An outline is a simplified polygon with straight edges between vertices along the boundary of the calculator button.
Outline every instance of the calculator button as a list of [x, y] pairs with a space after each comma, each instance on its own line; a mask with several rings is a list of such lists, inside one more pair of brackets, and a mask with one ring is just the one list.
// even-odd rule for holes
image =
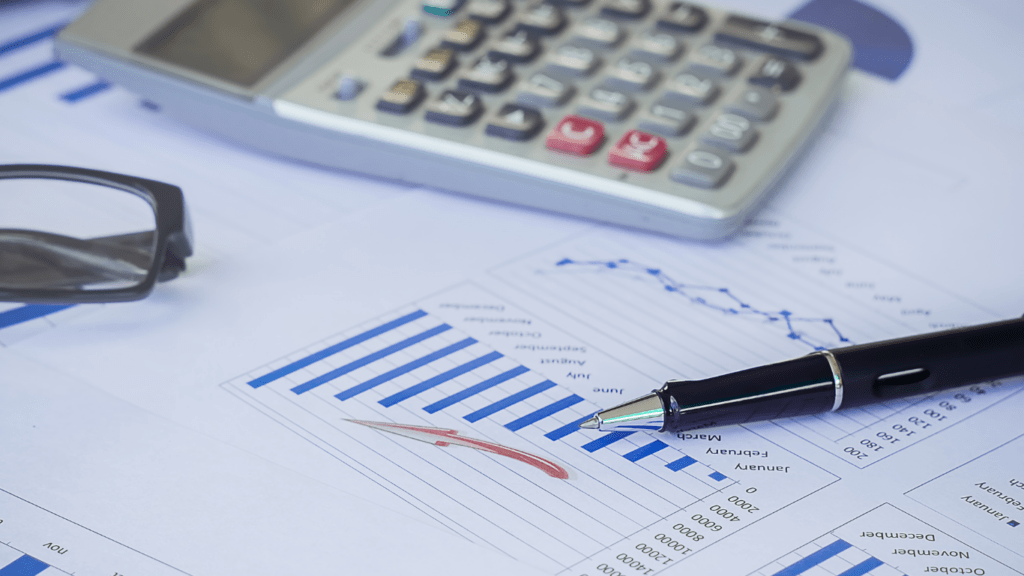
[[467, 14], [476, 19], [488, 24], [500, 23], [511, 11], [511, 5], [509, 0], [470, 0], [467, 9]]
[[580, 77], [589, 76], [601, 64], [601, 60], [592, 49], [567, 44], [560, 47], [553, 52], [549, 58], [548, 63], [549, 67], [560, 72]]
[[575, 89], [571, 84], [540, 72], [532, 75], [521, 84], [521, 90], [516, 100], [525, 104], [544, 107], [555, 107], [565, 103], [575, 93]]
[[633, 54], [651, 57], [667, 62], [674, 61], [681, 53], [683, 49], [682, 43], [673, 35], [662, 32], [645, 32], [638, 37], [633, 49]]
[[696, 122], [696, 116], [692, 111], [666, 103], [657, 103], [642, 117], [638, 125], [642, 129], [669, 137], [678, 137], [690, 131]]
[[496, 43], [490, 49], [489, 54], [496, 59], [503, 59], [521, 63], [530, 61], [539, 53], [540, 47], [539, 42], [524, 30], [519, 30], [510, 32], [505, 35]]
[[403, 79], [394, 83], [390, 89], [381, 96], [376, 105], [377, 109], [386, 112], [396, 114], [403, 114], [407, 113], [418, 105], [425, 95], [425, 91], [421, 83], [415, 80]]
[[721, 186], [728, 178], [734, 170], [734, 164], [728, 154], [714, 149], [701, 146], [693, 146], [683, 153], [683, 162], [670, 172], [670, 178], [678, 182], [698, 187], [711, 189]]
[[706, 44], [695, 51], [690, 56], [692, 69], [712, 76], [725, 77], [732, 75], [737, 70], [741, 63], [741, 58], [734, 50], [711, 44]]
[[611, 67], [606, 83], [621, 89], [636, 92], [649, 90], [660, 78], [660, 73], [649, 63], [632, 57], [623, 57], [618, 60], [615, 65]]
[[758, 137], [758, 132], [747, 118], [731, 113], [726, 113], [718, 116], [701, 139], [707, 144], [733, 152], [742, 152], [748, 149]]
[[396, 56], [413, 44], [422, 36], [423, 28], [422, 24], [416, 19], [409, 19], [404, 23], [401, 31], [381, 50], [380, 54], [384, 56]]
[[424, 11], [432, 15], [445, 17], [449, 16], [458, 10], [464, 2], [464, 0], [424, 0], [423, 5]]
[[562, 10], [557, 7], [550, 4], [538, 2], [530, 6], [523, 12], [517, 25], [517, 30], [525, 30], [532, 33], [548, 35], [556, 34], [563, 28], [566, 23], [566, 19]]
[[658, 167], [665, 158], [667, 151], [667, 143], [663, 138], [637, 130], [630, 130], [623, 136], [609, 152], [608, 161], [612, 165], [636, 171], [649, 172]]
[[469, 92], [449, 90], [441, 94], [440, 97], [428, 104], [425, 119], [431, 122], [456, 126], [465, 126], [475, 121], [483, 113], [483, 107], [478, 96]]
[[548, 134], [546, 140], [546, 148], [579, 156], [586, 156], [592, 154], [600, 145], [604, 138], [604, 129], [602, 123], [574, 115], [567, 115]]
[[649, 11], [651, 7], [650, 0], [607, 0], [601, 9], [601, 15], [609, 17], [614, 17], [628, 19], [639, 19], [644, 17]]
[[444, 33], [442, 44], [447, 47], [461, 51], [467, 51], [473, 49], [483, 38], [483, 25], [481, 21], [472, 18], [468, 18], [458, 22], [455, 26]]
[[755, 121], [763, 121], [770, 120], [775, 114], [779, 107], [776, 96], [769, 90], [758, 87], [749, 87], [742, 92], [730, 103], [726, 107], [727, 111]]
[[347, 101], [355, 99], [362, 91], [365, 87], [365, 82], [358, 78], [348, 74], [344, 74], [338, 81], [335, 93], [336, 98], [343, 101]]
[[772, 23], [738, 16], [730, 16], [716, 34], [716, 39], [740, 44], [754, 49], [772, 52], [785, 56], [802, 59], [815, 59], [823, 50], [823, 45], [820, 39], [815, 35]]
[[459, 87], [465, 90], [492, 92], [499, 92], [507, 88], [514, 78], [510, 70], [510, 65], [506, 60], [493, 58], [488, 55], [482, 57], [469, 69], [464, 72], [458, 82]]
[[610, 20], [601, 18], [588, 18], [580, 23], [574, 30], [574, 34], [575, 40], [585, 42], [603, 48], [611, 48], [618, 44], [624, 36], [622, 29], [618, 24]]
[[436, 48], [428, 52], [421, 58], [416, 63], [411, 73], [413, 77], [425, 80], [441, 80], [453, 70], [457, 63], [454, 51], [449, 48]]
[[569, 8], [580, 8], [585, 6], [590, 3], [590, 0], [547, 0], [551, 3]]
[[657, 26], [667, 30], [685, 32], [695, 32], [700, 30], [707, 22], [707, 14], [703, 9], [683, 2], [671, 2], [663, 14], [658, 18]]
[[784, 91], [788, 91], [794, 88], [801, 81], [801, 75], [794, 65], [788, 61], [777, 57], [769, 56], [759, 65], [756, 71], [749, 79], [749, 83], [768, 87], [777, 86]]
[[513, 104], [505, 104], [488, 124], [485, 130], [486, 134], [511, 140], [523, 141], [533, 137], [543, 127], [543, 120], [540, 112], [534, 109]]
[[635, 107], [635, 102], [630, 96], [623, 92], [609, 87], [599, 87], [592, 90], [580, 105], [578, 113], [608, 121], [617, 121], [626, 117]]
[[694, 105], [703, 106], [709, 104], [717, 97], [720, 92], [718, 85], [711, 79], [692, 72], [683, 72], [675, 77], [669, 84], [666, 96], [674, 100]]

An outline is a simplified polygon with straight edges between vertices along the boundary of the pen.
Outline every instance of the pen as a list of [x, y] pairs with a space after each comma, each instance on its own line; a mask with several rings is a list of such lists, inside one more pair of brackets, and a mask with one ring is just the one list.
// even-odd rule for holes
[[1024, 319], [1015, 319], [873, 343], [819, 351], [802, 357], [702, 380], [672, 380], [648, 395], [600, 412], [581, 424], [579, 428], [599, 430], [655, 430], [673, 432], [820, 413], [1024, 374]]

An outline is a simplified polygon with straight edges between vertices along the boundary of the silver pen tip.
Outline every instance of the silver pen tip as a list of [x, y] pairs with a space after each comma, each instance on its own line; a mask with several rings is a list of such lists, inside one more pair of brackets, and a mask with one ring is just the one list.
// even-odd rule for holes
[[600, 430], [600, 419], [596, 416], [595, 416], [581, 423], [579, 426], [582, 429], [589, 429]]

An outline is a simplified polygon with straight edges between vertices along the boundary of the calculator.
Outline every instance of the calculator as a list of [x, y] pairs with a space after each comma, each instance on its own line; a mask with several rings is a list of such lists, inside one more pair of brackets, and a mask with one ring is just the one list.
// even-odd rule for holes
[[777, 22], [690, 2], [647, 0], [246, 0], [99, 0], [57, 37], [58, 56], [136, 92], [174, 118], [257, 149], [301, 161], [687, 238], [717, 239], [729, 236], [751, 217], [815, 135], [841, 85], [851, 57], [850, 42], [830, 30], [794, 21]]

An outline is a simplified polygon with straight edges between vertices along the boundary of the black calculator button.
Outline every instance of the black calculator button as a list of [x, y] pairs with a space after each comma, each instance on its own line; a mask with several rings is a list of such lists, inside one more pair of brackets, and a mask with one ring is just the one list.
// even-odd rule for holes
[[400, 54], [412, 45], [422, 36], [423, 30], [423, 26], [418, 20], [410, 19], [403, 24], [401, 31], [396, 34], [393, 39], [384, 46], [379, 53], [383, 56], [390, 57]]
[[574, 39], [579, 42], [583, 42], [601, 48], [611, 48], [615, 46], [623, 39], [624, 35], [623, 31], [617, 23], [608, 19], [592, 17], [584, 20], [575, 27], [573, 33]]
[[470, 92], [448, 90], [441, 94], [440, 97], [428, 104], [426, 114], [426, 121], [455, 126], [465, 126], [475, 121], [483, 113], [483, 107], [479, 97]]
[[823, 50], [823, 45], [820, 39], [815, 35], [772, 23], [738, 16], [730, 16], [716, 34], [716, 39], [740, 44], [754, 49], [772, 52], [785, 56], [801, 59], [815, 59]]
[[522, 141], [530, 139], [538, 133], [543, 126], [542, 114], [535, 109], [514, 104], [505, 104], [489, 122], [485, 130], [486, 134], [510, 140]]
[[601, 8], [601, 13], [603, 16], [627, 19], [640, 19], [647, 15], [650, 10], [651, 6], [650, 0], [607, 0]]
[[549, 3], [570, 8], [580, 8], [585, 6], [589, 4], [591, 0], [547, 0]]
[[414, 108], [421, 102], [425, 95], [425, 91], [422, 84], [416, 80], [404, 79], [395, 82], [390, 89], [381, 96], [376, 105], [377, 109], [386, 112], [396, 114], [406, 114]]
[[506, 18], [511, 11], [511, 5], [509, 0], [470, 0], [467, 9], [467, 14], [471, 17], [488, 24], [495, 24], [500, 22]]
[[627, 93], [609, 86], [603, 86], [593, 89], [581, 103], [578, 110], [581, 115], [596, 118], [607, 121], [619, 121], [626, 117], [635, 109], [636, 103]]
[[686, 71], [672, 78], [667, 87], [666, 97], [674, 101], [691, 105], [702, 106], [710, 104], [720, 94], [720, 89], [715, 81], [697, 73]]
[[727, 180], [734, 170], [735, 166], [729, 155], [719, 150], [698, 145], [690, 147], [682, 154], [683, 162], [673, 169], [670, 175], [671, 179], [684, 184], [702, 188], [711, 189], [719, 187]]
[[640, 119], [638, 126], [642, 129], [665, 136], [674, 137], [682, 136], [691, 130], [697, 119], [696, 115], [691, 111], [680, 106], [662, 102], [653, 105], [647, 113]]
[[643, 60], [632, 57], [621, 57], [610, 69], [606, 83], [620, 89], [635, 92], [648, 91], [660, 78], [660, 74], [653, 65]]
[[718, 116], [712, 123], [708, 130], [701, 138], [705, 143], [731, 152], [743, 152], [749, 149], [757, 139], [758, 133], [749, 119], [736, 114], [726, 113]]
[[557, 107], [569, 100], [575, 93], [575, 87], [570, 83], [542, 72], [538, 72], [532, 75], [521, 84], [521, 90], [516, 98], [519, 102], [529, 105], [543, 107]]
[[674, 61], [683, 52], [683, 45], [674, 35], [662, 32], [645, 32], [638, 37], [634, 45], [633, 50], [634, 54], [667, 62]]
[[538, 41], [530, 34], [526, 30], [511, 31], [499, 39], [489, 50], [489, 54], [492, 58], [508, 60], [519, 63], [531, 61], [539, 53], [540, 45]]
[[437, 48], [429, 51], [421, 58], [416, 63], [411, 73], [413, 77], [424, 80], [440, 80], [447, 76], [454, 68], [457, 63], [454, 51], [449, 48]]
[[554, 5], [543, 3], [535, 3], [527, 8], [521, 15], [516, 27], [517, 30], [525, 30], [532, 33], [546, 35], [558, 34], [565, 25], [567, 20], [562, 10]]
[[732, 76], [742, 63], [741, 57], [732, 49], [712, 44], [707, 44], [694, 51], [690, 56], [690, 66], [695, 70], [709, 75], [721, 77]]
[[507, 60], [494, 58], [486, 55], [476, 61], [472, 67], [464, 72], [458, 83], [460, 89], [474, 91], [499, 92], [505, 89], [510, 85], [514, 78], [510, 70], [511, 66]]
[[568, 44], [559, 47], [549, 56], [548, 67], [559, 72], [579, 77], [585, 77], [590, 75], [601, 65], [602, 61], [595, 51], [589, 48]]
[[748, 87], [726, 106], [727, 111], [755, 121], [767, 121], [774, 117], [779, 107], [776, 96], [768, 89], [757, 87]]
[[424, 0], [422, 4], [425, 12], [431, 15], [445, 17], [449, 16], [456, 12], [463, 4], [465, 0]]
[[769, 56], [758, 66], [754, 74], [749, 78], [749, 82], [756, 85], [771, 87], [776, 86], [785, 91], [791, 90], [797, 86], [801, 80], [801, 74], [791, 62], [778, 57]]
[[468, 18], [459, 22], [453, 27], [444, 33], [442, 44], [447, 47], [461, 51], [466, 51], [471, 50], [477, 46], [484, 37], [483, 29], [483, 25], [479, 20]]
[[707, 21], [707, 14], [703, 9], [683, 2], [671, 2], [662, 15], [658, 18], [657, 26], [667, 30], [683, 32], [696, 32], [703, 28]]

